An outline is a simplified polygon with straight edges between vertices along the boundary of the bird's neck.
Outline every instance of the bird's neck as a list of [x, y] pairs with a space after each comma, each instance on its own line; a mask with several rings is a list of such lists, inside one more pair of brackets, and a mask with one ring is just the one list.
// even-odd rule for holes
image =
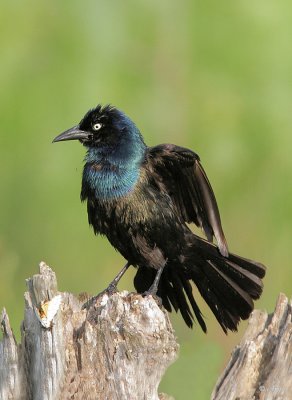
[[87, 187], [94, 196], [100, 199], [106, 200], [118, 198], [126, 195], [133, 190], [139, 178], [140, 171], [140, 167], [144, 159], [146, 147], [142, 141], [141, 143], [134, 143], [130, 146], [122, 143], [118, 148], [102, 147], [104, 148], [90, 148], [87, 153], [85, 159], [85, 164], [83, 174], [83, 188]]

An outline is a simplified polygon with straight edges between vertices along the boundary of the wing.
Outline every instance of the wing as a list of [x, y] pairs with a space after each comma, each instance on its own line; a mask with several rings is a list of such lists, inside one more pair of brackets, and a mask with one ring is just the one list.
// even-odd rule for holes
[[215, 196], [206, 174], [200, 162], [199, 156], [190, 150], [170, 144], [164, 144], [148, 148], [148, 166], [157, 184], [161, 190], [166, 190], [169, 194], [178, 211], [185, 222], [189, 223], [194, 222], [197, 226], [202, 228], [208, 240], [212, 242], [215, 236], [221, 255], [228, 256], [228, 248], [221, 224], [219, 212]]

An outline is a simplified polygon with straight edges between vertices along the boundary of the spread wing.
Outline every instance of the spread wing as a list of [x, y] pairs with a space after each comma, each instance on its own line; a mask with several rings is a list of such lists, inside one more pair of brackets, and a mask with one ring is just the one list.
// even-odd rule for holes
[[219, 212], [215, 196], [206, 174], [200, 162], [199, 156], [190, 150], [177, 146], [169, 144], [164, 144], [148, 148], [148, 164], [156, 183], [162, 190], [166, 190], [169, 194], [178, 211], [185, 222], [189, 223], [194, 222], [197, 226], [202, 228], [208, 240], [212, 242], [215, 236], [221, 255], [228, 256], [228, 248], [221, 224]]

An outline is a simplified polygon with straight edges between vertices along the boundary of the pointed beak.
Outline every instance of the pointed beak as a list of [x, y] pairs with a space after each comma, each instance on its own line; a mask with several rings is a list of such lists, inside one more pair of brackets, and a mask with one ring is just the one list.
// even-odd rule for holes
[[80, 140], [88, 139], [88, 133], [79, 129], [78, 125], [71, 128], [60, 134], [56, 137], [54, 138], [53, 143], [56, 142], [70, 140]]

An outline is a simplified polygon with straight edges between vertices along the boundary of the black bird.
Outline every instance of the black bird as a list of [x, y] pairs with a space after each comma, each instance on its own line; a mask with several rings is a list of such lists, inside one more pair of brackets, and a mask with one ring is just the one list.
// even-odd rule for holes
[[[164, 144], [153, 147], [147, 147], [139, 130], [132, 120], [114, 106], [98, 106], [87, 113], [79, 124], [56, 137], [53, 141], [78, 140], [87, 148], [82, 180], [81, 201], [87, 201], [88, 219], [96, 234], [106, 235], [111, 244], [118, 250], [127, 261], [126, 265], [109, 286], [108, 290], [113, 290], [126, 269], [131, 265], [138, 268], [133, 282], [138, 293], [157, 294], [168, 311], [179, 310], [186, 324], [191, 328], [195, 317], [205, 333], [206, 327], [201, 312], [193, 295], [191, 281], [195, 284], [198, 290], [214, 314], [225, 333], [227, 329], [236, 330], [240, 319], [247, 319], [254, 307], [253, 299], [258, 299], [262, 292], [262, 279], [265, 274], [265, 267], [261, 264], [241, 257], [229, 252], [221, 224], [219, 212], [214, 194], [198, 155], [191, 150], [171, 144]], [[192, 222], [203, 229], [207, 240], [195, 235], [186, 224]], [[215, 237], [217, 245], [211, 244]]]

